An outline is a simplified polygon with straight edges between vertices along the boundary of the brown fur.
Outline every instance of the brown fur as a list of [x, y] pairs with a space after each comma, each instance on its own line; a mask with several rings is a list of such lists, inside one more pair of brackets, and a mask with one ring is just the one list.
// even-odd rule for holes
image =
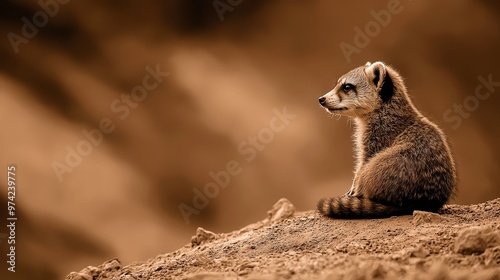
[[443, 132], [433, 123], [423, 116], [412, 104], [401, 76], [391, 67], [377, 61], [354, 69], [341, 77], [332, 91], [320, 97], [320, 104], [330, 113], [355, 118], [356, 129], [354, 134], [357, 160], [355, 175], [351, 189], [341, 197], [319, 200], [317, 207], [319, 212], [327, 216], [338, 218], [377, 218], [408, 214], [415, 210], [422, 210], [435, 212], [441, 208], [455, 192], [457, 187], [457, 179], [455, 163]]

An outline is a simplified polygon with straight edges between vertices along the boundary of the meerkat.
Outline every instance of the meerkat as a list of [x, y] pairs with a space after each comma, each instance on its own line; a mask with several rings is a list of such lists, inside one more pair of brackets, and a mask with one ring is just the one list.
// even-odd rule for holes
[[421, 114], [413, 105], [407, 93], [407, 89], [400, 74], [393, 68], [381, 62], [369, 63], [363, 66], [356, 68], [339, 78], [334, 88], [319, 98], [319, 103], [331, 114], [354, 118], [355, 128], [354, 134], [356, 159], [355, 174], [352, 185], [348, 192], [342, 196], [322, 199], [317, 204], [318, 211], [323, 215], [335, 218], [380, 218], [410, 214], [415, 210], [436, 212], [456, 193], [457, 184], [456, 165], [443, 131]]

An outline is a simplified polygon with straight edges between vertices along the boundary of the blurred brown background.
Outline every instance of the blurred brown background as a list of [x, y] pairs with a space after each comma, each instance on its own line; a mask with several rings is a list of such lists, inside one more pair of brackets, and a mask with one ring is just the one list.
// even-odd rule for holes
[[[352, 1], [346, 2], [324, 1], [200, 1], [196, 0], [94, 1], [3, 1], [0, 5], [0, 117], [1, 192], [1, 207], [6, 208], [6, 168], [11, 163], [17, 167], [17, 278], [60, 279], [67, 273], [117, 257], [125, 264], [150, 258], [187, 244], [198, 226], [217, 232], [228, 232], [265, 217], [266, 211], [281, 197], [289, 198], [300, 210], [312, 210], [320, 197], [343, 194], [350, 187], [353, 165], [350, 122], [331, 118], [317, 105], [317, 98], [331, 88], [339, 75], [368, 61], [382, 60], [395, 66], [405, 78], [415, 105], [447, 132], [459, 165], [460, 191], [452, 203], [466, 204], [482, 202], [499, 196], [499, 99], [500, 87], [494, 86], [486, 100], [474, 99], [479, 75], [499, 82], [500, 4], [495, 0], [467, 1]], [[209, 173], [223, 171], [229, 161], [239, 162], [241, 170], [210, 202], [186, 223], [179, 209], [181, 203], [193, 207], [194, 188], [200, 191], [213, 180]], [[273, 108], [282, 111], [285, 106], [288, 113], [296, 115], [281, 131], [275, 132], [250, 161], [250, 137], [262, 135], [275, 115]], [[146, 67], [170, 74], [148, 92], [143, 101], [126, 103], [121, 98], [127, 98], [149, 73]], [[114, 131], [103, 135], [102, 143], [84, 147], [87, 138], [81, 131], [96, 131], [104, 118], [113, 124]], [[340, 47], [341, 42], [355, 46], [356, 27], [371, 34], [347, 59]], [[398, 9], [382, 27], [375, 17], [394, 4]], [[88, 153], [70, 167], [66, 161], [69, 151], [79, 149]], [[60, 177], [53, 169], [57, 163], [68, 166]], [[460, 103], [466, 107], [463, 118], [453, 111]], [[0, 275], [11, 277], [3, 258]], [[0, 238], [2, 258], [7, 251], [6, 238]], [[0, 237], [5, 237], [7, 229], [1, 226]], [[5, 221], [6, 210], [1, 209], [1, 220]]]

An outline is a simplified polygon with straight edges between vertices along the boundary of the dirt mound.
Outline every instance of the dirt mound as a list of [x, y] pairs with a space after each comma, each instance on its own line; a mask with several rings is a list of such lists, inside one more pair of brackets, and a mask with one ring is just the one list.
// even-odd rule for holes
[[97, 267], [88, 267], [79, 272], [72, 272], [65, 279], [120, 279], [124, 280], [145, 279], [291, 279], [500, 279], [500, 198], [482, 204], [466, 206], [446, 205], [439, 214], [417, 211], [412, 215], [373, 220], [337, 220], [325, 218], [314, 211], [293, 213], [295, 208], [287, 199], [281, 199], [268, 214], [268, 218], [232, 233], [218, 234], [199, 228], [191, 243], [176, 251], [158, 256], [145, 262], [138, 262], [122, 267], [118, 260], [113, 259]]

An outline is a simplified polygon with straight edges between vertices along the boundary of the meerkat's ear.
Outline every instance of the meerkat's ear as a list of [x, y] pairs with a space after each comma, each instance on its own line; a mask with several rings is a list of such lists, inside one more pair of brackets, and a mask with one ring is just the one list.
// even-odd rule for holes
[[372, 64], [368, 62], [365, 66], [364, 70], [367, 76], [369, 81], [373, 83], [377, 91], [381, 89], [385, 79], [387, 72], [385, 64], [381, 62], [376, 62]]

